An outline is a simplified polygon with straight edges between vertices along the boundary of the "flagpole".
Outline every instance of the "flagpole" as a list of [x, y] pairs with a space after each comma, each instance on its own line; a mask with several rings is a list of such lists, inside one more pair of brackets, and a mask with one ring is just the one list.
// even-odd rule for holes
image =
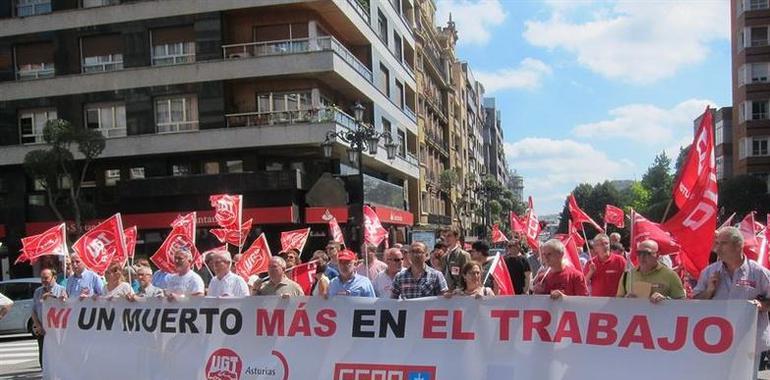
[[[637, 248], [633, 246], [635, 238], [634, 234], [635, 216], [636, 212], [632, 207], [631, 211], [630, 234], [629, 249], [629, 253], [634, 251]], [[631, 267], [629, 271], [629, 275], [631, 287], [633, 287], [634, 281], [634, 273], [635, 269], [632, 261], [631, 263]], [[628, 283], [626, 286], [626, 296], [628, 293]], [[629, 254], [628, 260], [631, 261], [631, 255]]]
[[238, 226], [237, 226], [239, 233], [239, 237], [238, 254], [240, 255], [242, 252], [243, 241], [242, 232], [242, 224], [243, 216], [242, 218], [243, 204], [243, 196], [238, 194], [239, 198], [239, 205]]
[[485, 276], [484, 280], [481, 285], [482, 285], [482, 288], [486, 282], [487, 282], [492, 270], [494, 270], [495, 266], [496, 266], [498, 261], [500, 258], [500, 253], [499, 251], [496, 255], [494, 260], [491, 266], [490, 265], [490, 269]]

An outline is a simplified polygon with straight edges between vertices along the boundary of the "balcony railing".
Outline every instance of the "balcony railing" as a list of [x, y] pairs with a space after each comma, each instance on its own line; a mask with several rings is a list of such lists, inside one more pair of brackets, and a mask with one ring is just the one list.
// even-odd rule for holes
[[95, 129], [99, 132], [106, 138], [110, 138], [123, 137], [127, 136], [127, 129], [125, 128], [101, 128], [99, 129]]
[[317, 51], [330, 50], [336, 53], [368, 81], [373, 83], [373, 75], [370, 69], [356, 58], [347, 48], [334, 38], [329, 36], [310, 39], [295, 39], [222, 45], [223, 54], [226, 59], [235, 59], [290, 54], [296, 54]]
[[50, 63], [42, 63], [38, 64], [26, 64], [19, 67], [17, 71], [17, 79], [21, 80], [38, 79], [52, 77], [55, 75], [55, 69], [54, 64]]
[[366, 22], [368, 24], [370, 23], [369, 4], [369, 0], [348, 0], [348, 2], [354, 9]]
[[173, 122], [157, 123], [157, 134], [174, 133], [194, 131], [198, 131], [198, 121], [187, 121], [183, 122]]

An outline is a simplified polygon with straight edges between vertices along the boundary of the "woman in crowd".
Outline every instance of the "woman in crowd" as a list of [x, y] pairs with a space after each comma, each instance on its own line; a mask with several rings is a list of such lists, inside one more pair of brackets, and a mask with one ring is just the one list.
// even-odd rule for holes
[[125, 279], [123, 269], [119, 262], [112, 262], [108, 268], [105, 277], [107, 281], [105, 289], [105, 297], [109, 299], [125, 297], [126, 295], [134, 293], [131, 286]]
[[490, 288], [482, 285], [482, 267], [478, 262], [472, 261], [465, 264], [461, 270], [461, 274], [466, 285], [463, 289], [458, 288], [446, 294], [447, 298], [449, 298], [453, 295], [466, 296], [472, 296], [478, 299], [485, 297], [495, 296], [494, 291]]
[[325, 274], [327, 267], [327, 262], [324, 258], [329, 259], [324, 253], [324, 257], [320, 258], [316, 266], [315, 280], [312, 286], [311, 291], [312, 296], [320, 296], [327, 300], [328, 297], [328, 291], [330, 280]]

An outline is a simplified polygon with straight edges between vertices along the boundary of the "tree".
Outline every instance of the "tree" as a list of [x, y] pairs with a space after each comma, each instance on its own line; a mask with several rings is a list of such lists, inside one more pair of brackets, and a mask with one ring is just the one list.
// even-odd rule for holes
[[632, 185], [625, 189], [621, 193], [621, 201], [618, 207], [624, 208], [625, 212], [629, 213], [632, 209], [638, 212], [647, 209], [650, 201], [650, 192], [639, 181], [635, 181]]
[[[105, 147], [105, 139], [100, 132], [88, 129], [75, 128], [66, 120], [57, 119], [48, 121], [43, 131], [43, 137], [48, 148], [34, 150], [27, 153], [24, 160], [24, 168], [28, 175], [41, 183], [46, 192], [49, 206], [59, 221], [65, 222], [65, 217], [73, 217], [75, 224], [75, 233], [80, 234], [83, 230], [83, 210], [87, 206], [81, 196], [82, 185], [90, 164], [101, 155]], [[73, 147], [82, 157], [74, 158]], [[61, 206], [67, 207], [63, 212]]]
[[653, 163], [644, 175], [641, 182], [642, 186], [649, 192], [650, 196], [648, 206], [642, 210], [638, 210], [650, 220], [659, 221], [661, 220], [671, 198], [671, 194], [673, 182], [673, 176], [671, 173], [671, 159], [663, 152], [656, 156]]
[[719, 185], [719, 193], [718, 198], [720, 207], [720, 211], [725, 219], [734, 212], [740, 217], [752, 211], [758, 211], [758, 218], [763, 218], [770, 210], [770, 196], [767, 192], [767, 186], [766, 182], [757, 177], [749, 175], [739, 175], [722, 181]]
[[675, 168], [675, 173], [677, 177], [681, 172], [682, 168], [692, 146], [692, 144], [689, 145], [685, 147], [680, 147], [680, 151], [676, 161]]

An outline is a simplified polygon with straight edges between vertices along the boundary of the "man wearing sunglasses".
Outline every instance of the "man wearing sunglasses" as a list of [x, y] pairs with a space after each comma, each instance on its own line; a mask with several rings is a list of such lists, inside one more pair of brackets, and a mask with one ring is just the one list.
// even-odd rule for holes
[[395, 277], [403, 268], [402, 265], [404, 256], [400, 249], [396, 248], [392, 248], [385, 250], [384, 257], [387, 265], [386, 269], [378, 273], [373, 282], [375, 293], [378, 298], [391, 298], [391, 294], [392, 284]]
[[631, 271], [625, 273], [618, 286], [617, 293], [617, 297], [635, 297], [640, 295], [634, 293], [635, 284], [640, 282], [650, 284], [650, 291], [649, 298], [652, 303], [658, 303], [666, 299], [683, 299], [685, 295], [682, 283], [678, 275], [663, 264], [658, 261], [658, 244], [652, 240], [645, 240], [638, 244], [636, 252], [639, 266]]

